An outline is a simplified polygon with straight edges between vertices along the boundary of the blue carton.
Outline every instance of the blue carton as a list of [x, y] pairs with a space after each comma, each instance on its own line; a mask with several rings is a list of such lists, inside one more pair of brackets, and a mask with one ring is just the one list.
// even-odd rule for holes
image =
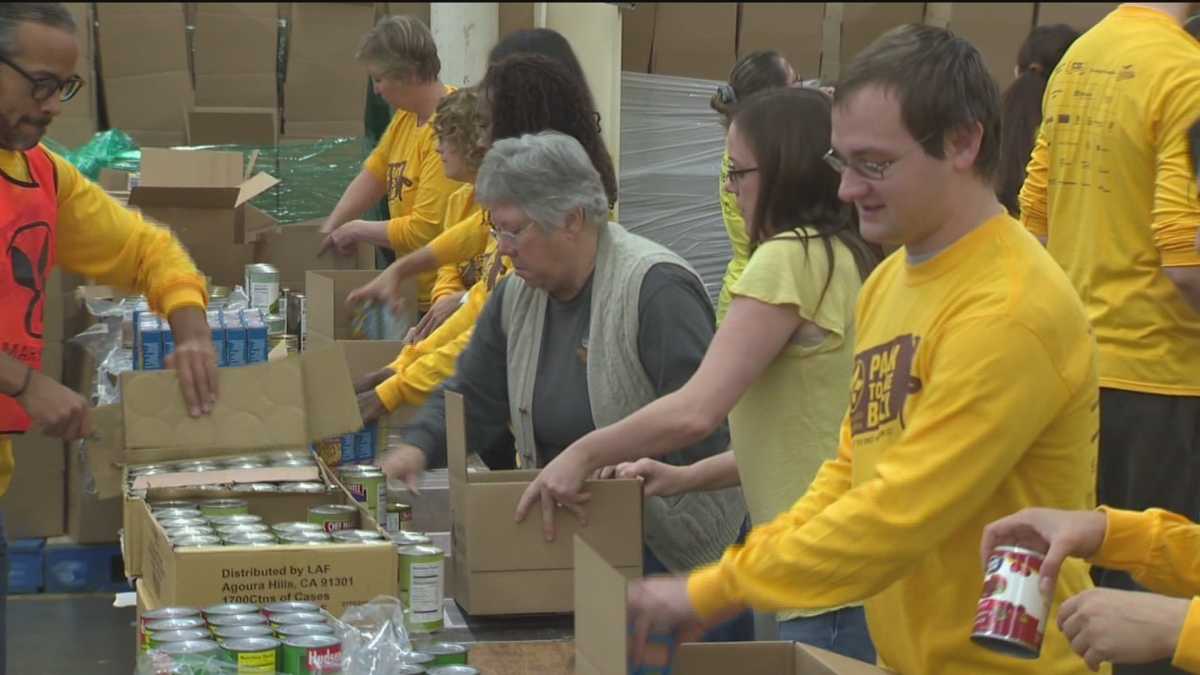
[[40, 593], [44, 585], [44, 539], [21, 539], [9, 543], [8, 550], [8, 594], [21, 594]]
[[130, 590], [124, 571], [120, 548], [118, 544], [90, 545], [66, 544], [56, 544], [45, 547], [45, 591], [49, 593], [120, 592]]
[[261, 309], [252, 308], [243, 310], [242, 315], [243, 322], [246, 328], [246, 362], [250, 364], [267, 362], [268, 329]]
[[173, 333], [167, 320], [163, 319], [159, 321], [163, 347], [162, 349], [164, 368], [165, 366], [167, 357], [171, 355], [175, 350], [175, 343]]
[[356, 459], [359, 463], [372, 461], [377, 453], [376, 441], [377, 435], [377, 423], [372, 423], [355, 434], [355, 446], [356, 450], [355, 455]]
[[357, 456], [357, 451], [356, 434], [350, 433], [342, 436], [341, 451], [341, 458], [339, 464], [350, 464], [355, 463]]
[[163, 342], [159, 316], [143, 312], [139, 317], [138, 329], [135, 335], [136, 342], [135, 363], [140, 370], [159, 370], [164, 368]]
[[226, 333], [225, 344], [227, 365], [231, 367], [243, 366], [247, 364], [246, 343], [246, 330], [243, 324], [240, 311], [230, 310], [222, 313], [222, 318]]
[[219, 311], [209, 311], [207, 314], [207, 319], [210, 330], [212, 334], [213, 346], [218, 359], [218, 366], [223, 367], [227, 365], [225, 350], [225, 330], [221, 321], [221, 316]]

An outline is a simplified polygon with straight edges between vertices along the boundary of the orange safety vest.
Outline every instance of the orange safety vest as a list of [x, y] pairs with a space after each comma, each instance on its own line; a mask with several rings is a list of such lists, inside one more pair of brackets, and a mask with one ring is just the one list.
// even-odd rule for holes
[[[21, 181], [0, 171], [0, 296], [0, 350], [37, 370], [41, 369], [44, 328], [43, 317], [47, 284], [50, 272], [56, 262], [57, 198], [57, 170], [49, 154], [41, 146], [21, 153], [29, 169], [30, 182]], [[16, 399], [0, 394], [0, 434], [21, 433], [29, 429], [31, 419]]]

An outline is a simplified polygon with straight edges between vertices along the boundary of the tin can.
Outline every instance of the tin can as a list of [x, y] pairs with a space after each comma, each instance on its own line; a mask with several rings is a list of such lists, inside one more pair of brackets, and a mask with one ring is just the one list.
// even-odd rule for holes
[[209, 526], [208, 520], [200, 517], [190, 518], [172, 517], [174, 518], [161, 518], [157, 520], [164, 530], [188, 527], [204, 528]]
[[417, 532], [407, 531], [403, 531], [395, 533], [389, 533], [393, 542], [397, 547], [414, 546], [428, 546], [432, 545], [432, 539], [426, 535]]
[[154, 502], [150, 504], [151, 512], [155, 513], [166, 510], [182, 510], [198, 512], [198, 505], [193, 502], [184, 500], [172, 500], [170, 501]]
[[276, 613], [271, 615], [270, 620], [271, 624], [277, 629], [284, 626], [311, 624], [324, 624], [326, 620], [324, 615], [318, 612], [306, 612]]
[[301, 531], [297, 532], [292, 532], [280, 535], [281, 543], [289, 545], [331, 545], [333, 541], [329, 534], [325, 532], [308, 532]]
[[143, 633], [145, 631], [145, 627], [152, 623], [168, 620], [177, 619], [184, 619], [201, 618], [201, 612], [195, 608], [175, 607], [166, 607], [155, 610], [151, 610], [143, 613], [140, 624]]
[[210, 518], [223, 516], [240, 515], [244, 515], [248, 514], [248, 508], [246, 500], [236, 499], [214, 499], [202, 502], [199, 509], [202, 515]]
[[358, 518], [358, 512], [355, 507], [347, 505], [321, 505], [308, 508], [308, 522], [322, 525], [326, 532], [330, 532], [355, 528]]
[[383, 520], [384, 529], [390, 533], [393, 533], [410, 529], [413, 516], [412, 509], [410, 505], [398, 502], [387, 503]]
[[272, 467], [279, 468], [286, 468], [309, 467], [315, 466], [315, 463], [312, 458], [306, 457], [299, 458], [291, 458], [275, 460], [271, 464]]
[[275, 675], [278, 670], [278, 651], [281, 643], [273, 638], [263, 637], [259, 638], [248, 638], [225, 641], [222, 646], [235, 668], [236, 675], [264, 674]]
[[394, 675], [426, 675], [426, 670], [423, 666], [412, 664], [400, 664], [402, 665], [395, 666], [391, 672]]
[[272, 530], [270, 526], [260, 523], [225, 525], [216, 528], [217, 534], [223, 538], [227, 538], [234, 535], [243, 534], [265, 533], [270, 534]]
[[364, 506], [372, 516], [376, 518], [386, 511], [386, 479], [382, 471], [376, 467], [370, 466], [353, 465], [340, 467], [338, 471], [342, 483], [358, 502]]
[[339, 543], [365, 543], [382, 542], [387, 540], [380, 533], [370, 530], [359, 530], [340, 530], [331, 533], [332, 538]]
[[194, 519], [203, 517], [198, 509], [161, 509], [152, 511], [152, 515], [159, 521], [183, 519]]
[[216, 535], [208, 536], [193, 536], [180, 537], [172, 541], [174, 548], [192, 548], [222, 546], [221, 541]]
[[446, 643], [436, 643], [427, 647], [423, 647], [422, 651], [433, 656], [432, 666], [467, 665], [469, 656], [469, 650], [466, 645], [455, 643]]
[[451, 665], [449, 666], [443, 666], [432, 668], [427, 671], [428, 675], [480, 675], [480, 671], [473, 667], [466, 665]]
[[266, 617], [259, 613], [255, 612], [251, 613], [226, 615], [215, 615], [208, 618], [208, 624], [213, 631], [219, 628], [239, 626], [253, 626], [266, 625], [269, 623]]
[[273, 265], [259, 263], [247, 265], [245, 269], [245, 287], [249, 300], [250, 307], [263, 309], [269, 313], [275, 313], [278, 308], [278, 302], [280, 294], [280, 280], [278, 271]]
[[325, 532], [324, 526], [320, 524], [307, 522], [287, 522], [274, 525], [272, 529], [276, 534], [281, 536], [285, 534], [299, 532]]
[[983, 590], [978, 605], [971, 639], [977, 644], [1008, 655], [1029, 659], [1038, 658], [1044, 635], [1046, 621], [1050, 605], [1039, 589], [1041, 577], [1040, 572], [1045, 555], [1035, 551], [1015, 546], [1002, 546], [995, 549], [988, 560]]
[[399, 659], [403, 664], [425, 668], [432, 667], [434, 657], [427, 653], [419, 651], [414, 651], [407, 654], [402, 654]]
[[215, 531], [206, 526], [202, 527], [198, 527], [188, 526], [189, 527], [169, 528], [164, 530], [168, 540], [175, 542], [179, 540], [197, 537], [218, 537]]
[[332, 627], [327, 624], [310, 623], [312, 624], [302, 624], [279, 626], [275, 631], [281, 639], [295, 637], [311, 635], [333, 635], [334, 631]]
[[278, 330], [272, 330], [271, 334], [286, 334], [287, 332], [289, 306], [291, 302], [290, 296], [295, 292], [291, 288], [281, 287], [276, 309], [272, 314], [279, 324]]
[[245, 533], [234, 534], [224, 537], [224, 541], [227, 546], [250, 546], [254, 547], [275, 546], [278, 542], [275, 536], [268, 532], [249, 532]]
[[273, 637], [274, 633], [272, 627], [266, 624], [258, 625], [225, 626], [214, 628], [212, 632], [215, 637], [221, 642], [227, 640], [260, 637]]
[[320, 613], [320, 607], [314, 603], [291, 601], [293, 602], [279, 602], [267, 604], [263, 607], [263, 611], [269, 616], [280, 614], [311, 613]]
[[220, 470], [220, 466], [211, 462], [202, 462], [198, 461], [184, 463], [178, 466], [174, 471], [180, 473], [200, 473]]
[[300, 336], [302, 333], [302, 318], [303, 310], [302, 305], [306, 305], [304, 293], [297, 291], [292, 291], [288, 297], [288, 306], [286, 316], [286, 334]]
[[315, 673], [341, 673], [341, 641], [331, 635], [307, 635], [287, 638], [282, 641], [282, 672], [288, 675], [309, 675]]
[[[299, 317], [298, 329], [299, 341], [299, 348], [301, 352], [305, 351], [307, 347], [308, 319], [307, 312], [307, 302], [305, 294], [299, 293], [295, 293], [292, 297], [296, 299], [296, 312]], [[288, 315], [291, 316], [291, 310]]]
[[193, 629], [203, 629], [206, 625], [204, 619], [198, 615], [197, 616], [174, 618], [154, 621], [145, 623], [143, 633], [147, 638], [152, 640], [154, 635], [162, 633]]
[[434, 546], [406, 546], [398, 549], [400, 594], [406, 609], [405, 613], [411, 632], [424, 633], [437, 631], [443, 627], [444, 595], [444, 551]]
[[145, 648], [152, 649], [167, 643], [210, 639], [211, 635], [206, 628], [193, 628], [183, 630], [156, 632], [150, 635]]
[[224, 527], [229, 527], [241, 525], [251, 525], [262, 524], [262, 517], [250, 514], [235, 514], [237, 515], [217, 516], [213, 516], [208, 519], [212, 526], [217, 528]]
[[257, 460], [245, 460], [234, 463], [232, 462], [225, 464], [225, 468], [231, 470], [252, 470], [265, 468], [267, 466], [265, 461]]
[[155, 667], [155, 672], [166, 673], [205, 673], [224, 660], [224, 653], [218, 644], [211, 640], [196, 640], [163, 644], [153, 650]]

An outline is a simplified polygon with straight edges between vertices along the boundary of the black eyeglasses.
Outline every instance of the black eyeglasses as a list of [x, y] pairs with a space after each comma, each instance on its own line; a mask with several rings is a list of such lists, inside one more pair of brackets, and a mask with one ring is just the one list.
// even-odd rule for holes
[[887, 176], [887, 170], [908, 155], [923, 147], [923, 144], [936, 136], [938, 132], [934, 132], [917, 140], [916, 145], [892, 160], [878, 161], [863, 160], [852, 158], [848, 159], [841, 157], [832, 147], [821, 157], [832, 169], [841, 175], [848, 167], [864, 178], [875, 181], [883, 181]]
[[751, 173], [758, 171], [758, 167], [748, 167], [750, 168], [736, 169], [729, 169], [726, 173], [728, 180], [733, 183], [739, 183], [742, 178]]
[[8, 58], [0, 55], [0, 62], [5, 64], [12, 68], [32, 84], [31, 96], [36, 102], [43, 103], [56, 93], [58, 93], [60, 101], [66, 102], [72, 99], [78, 92], [85, 82], [79, 75], [73, 75], [63, 80], [53, 76], [43, 76], [35, 77]]

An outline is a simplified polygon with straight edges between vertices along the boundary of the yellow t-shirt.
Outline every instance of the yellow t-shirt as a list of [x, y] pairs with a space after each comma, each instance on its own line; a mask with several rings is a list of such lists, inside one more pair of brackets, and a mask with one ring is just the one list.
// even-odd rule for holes
[[[139, 213], [125, 208], [77, 171], [74, 166], [51, 151], [50, 156], [57, 170], [58, 190], [58, 220], [56, 227], [58, 263], [65, 269], [103, 284], [139, 292], [147, 296], [152, 310], [165, 316], [182, 307], [193, 306], [205, 307], [207, 302], [205, 282], [185, 249], [167, 228], [148, 223]], [[0, 150], [0, 173], [24, 183], [32, 180], [23, 156], [16, 151]], [[0, 495], [7, 491], [14, 467], [11, 439], [0, 436]]]
[[[470, 264], [481, 256], [477, 255], [466, 262], [455, 264], [452, 256], [446, 256], [447, 248], [455, 255], [460, 255], [459, 251], [473, 251], [481, 245], [476, 241], [481, 238], [478, 233], [482, 219], [480, 207], [474, 200], [474, 184], [465, 184], [452, 194], [447, 202], [444, 220], [445, 229], [427, 245], [439, 263], [436, 281], [431, 296], [432, 301], [436, 302], [447, 295], [467, 290], [477, 281], [478, 271], [482, 265], [482, 259], [474, 268]], [[459, 225], [465, 221], [475, 225], [464, 228], [471, 233], [470, 241], [463, 241]], [[489, 236], [485, 226], [482, 233], [483, 247]]]
[[716, 320], [719, 325], [728, 309], [731, 298], [731, 289], [737, 281], [745, 268], [750, 257], [750, 244], [746, 226], [735, 197], [724, 189], [730, 162], [727, 151], [723, 157], [718, 189], [723, 220], [732, 249], [732, 256], [727, 268], [718, 300]]
[[[830, 263], [824, 245], [811, 229], [803, 231], [814, 238], [802, 243], [794, 232], [784, 233], [758, 247], [731, 291], [734, 298], [743, 297], [792, 308], [800, 318], [825, 330], [824, 338], [800, 332], [777, 356], [741, 397], [729, 416], [731, 438], [745, 499], [753, 523], [766, 524], [788, 510], [807, 490], [823, 461], [835, 459], [840, 420], [849, 402], [849, 383], [853, 365], [853, 322], [855, 302], [862, 283], [852, 252], [839, 241], [833, 240], [833, 276], [825, 288]], [[783, 621], [816, 612], [782, 611], [778, 618]], [[787, 402], [787, 414], [780, 414], [780, 402]]]
[[[442, 231], [445, 208], [450, 195], [464, 184], [446, 178], [437, 146], [437, 138], [430, 120], [420, 126], [414, 113], [398, 110], [378, 144], [365, 163], [364, 168], [385, 184], [389, 209], [388, 240], [398, 256], [406, 255], [422, 247]], [[436, 272], [418, 276], [418, 299], [422, 309], [427, 309]], [[446, 87], [446, 93], [452, 92], [454, 88]]]
[[1200, 45], [1168, 16], [1154, 9], [1122, 5], [1071, 46], [1050, 78], [1044, 100], [1044, 117], [1020, 199], [1025, 227], [1048, 239], [1047, 248], [1064, 269], [1084, 301], [1100, 348], [1100, 386], [1163, 395], [1200, 396], [1200, 317], [1161, 268], [1200, 265], [1200, 256], [1195, 249], [1200, 210], [1185, 134], [1200, 113]]
[[931, 259], [910, 265], [903, 249], [889, 257], [864, 284], [855, 312], [855, 364], [837, 460], [824, 463], [807, 494], [773, 522], [755, 527], [744, 545], [731, 547], [719, 563], [692, 574], [688, 586], [690, 601], [703, 618], [744, 602], [762, 610], [827, 607], [865, 600], [869, 627], [882, 662], [899, 673], [1083, 675], [1090, 672], [1055, 625], [1059, 602], [1091, 586], [1086, 564], [1075, 559], [1063, 565], [1039, 660], [1026, 661], [985, 649], [969, 639], [984, 576], [977, 552], [985, 525], [1030, 505], [1075, 510], [1094, 507], [1098, 392], [1095, 348], [1081, 303], [1064, 274], [1038, 242], [1005, 213], [992, 218]]

